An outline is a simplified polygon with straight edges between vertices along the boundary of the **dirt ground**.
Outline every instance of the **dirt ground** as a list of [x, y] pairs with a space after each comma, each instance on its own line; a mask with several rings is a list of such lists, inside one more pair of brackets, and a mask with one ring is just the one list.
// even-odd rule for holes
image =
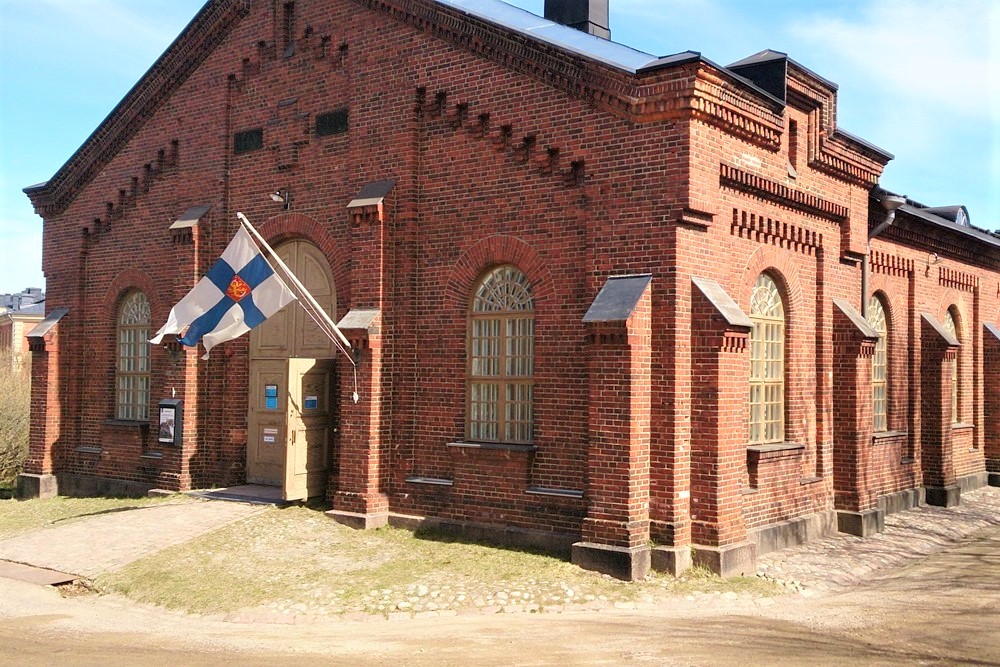
[[640, 610], [581, 611], [558, 614], [498, 614], [358, 622], [326, 621], [300, 625], [248, 624], [230, 623], [140, 606], [119, 598], [90, 596], [63, 598], [53, 589], [0, 578], [0, 663], [82, 665], [252, 665], [277, 664], [390, 665], [613, 665], [628, 664], [689, 665], [739, 664], [743, 665], [944, 664], [1000, 665], [1000, 528], [994, 527], [942, 552], [839, 593], [805, 596], [790, 594], [766, 601], [719, 598], [715, 604], [683, 599]]

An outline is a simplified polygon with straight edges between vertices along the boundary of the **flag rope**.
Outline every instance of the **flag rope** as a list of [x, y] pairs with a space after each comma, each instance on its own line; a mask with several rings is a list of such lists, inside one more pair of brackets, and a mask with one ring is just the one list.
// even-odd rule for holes
[[296, 289], [306, 300], [298, 299], [300, 304], [316, 325], [334, 344], [337, 349], [344, 354], [353, 366], [354, 384], [353, 400], [356, 404], [359, 399], [357, 373], [357, 362], [349, 351], [352, 347], [349, 341], [343, 334], [318, 302], [253, 226], [242, 212], [236, 212], [237, 217], [244, 228], [251, 234], [255, 241], [267, 251]]

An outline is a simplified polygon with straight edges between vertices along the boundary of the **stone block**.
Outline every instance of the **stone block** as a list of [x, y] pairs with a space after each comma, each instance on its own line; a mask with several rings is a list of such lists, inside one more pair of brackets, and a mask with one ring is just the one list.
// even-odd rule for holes
[[952, 507], [960, 504], [961, 492], [961, 487], [957, 484], [943, 487], [931, 486], [925, 487], [926, 502], [930, 505], [945, 507]]
[[52, 474], [31, 474], [26, 473], [19, 475], [17, 482], [17, 497], [23, 499], [42, 498], [40, 499], [50, 498], [58, 495], [58, 482], [56, 476]]
[[625, 547], [582, 542], [572, 544], [571, 560], [574, 564], [585, 569], [600, 572], [627, 581], [637, 581], [645, 578], [650, 570], [651, 558], [651, 550], [649, 546]]
[[388, 512], [366, 514], [336, 510], [330, 510], [324, 513], [338, 523], [352, 528], [364, 530], [379, 528], [388, 525], [389, 516]]
[[884, 521], [886, 512], [881, 509], [872, 509], [859, 512], [844, 510], [837, 510], [838, 528], [839, 532], [861, 537], [868, 537], [884, 531]]
[[692, 554], [690, 546], [671, 547], [661, 546], [652, 548], [651, 559], [651, 566], [653, 570], [669, 574], [675, 577], [678, 577], [692, 566]]
[[724, 578], [739, 576], [754, 576], [756, 572], [756, 545], [749, 542], [744, 542], [720, 547], [697, 545], [693, 545], [693, 564], [704, 567]]

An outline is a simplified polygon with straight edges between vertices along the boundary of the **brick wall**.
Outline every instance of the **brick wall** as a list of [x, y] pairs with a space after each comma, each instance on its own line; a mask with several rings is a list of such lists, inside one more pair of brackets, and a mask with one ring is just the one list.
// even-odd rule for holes
[[[49, 306], [71, 309], [59, 325], [58, 346], [35, 360], [35, 404], [47, 417], [33, 427], [31, 469], [104, 476], [175, 488], [239, 483], [245, 478], [248, 351], [246, 339], [226, 343], [203, 362], [194, 351], [152, 350], [152, 400], [173, 395], [185, 401], [184, 447], [160, 448], [153, 429], [114, 423], [115, 312], [127, 291], [140, 288], [151, 301], [153, 331], [226, 247], [242, 210], [273, 243], [303, 237], [321, 248], [332, 268], [340, 319], [350, 308], [377, 308], [380, 329], [362, 340], [361, 403], [343, 400], [328, 495], [341, 510], [363, 513], [390, 511], [583, 535], [587, 513], [603, 502], [622, 529], [586, 533], [610, 543], [726, 544], [755, 528], [833, 508], [838, 446], [833, 298], [861, 307], [861, 266], [871, 217], [881, 215], [869, 197], [885, 159], [835, 132], [832, 88], [793, 67], [789, 105], [782, 109], [706, 63], [695, 61], [637, 76], [528, 43], [440, 7], [418, 19], [399, 2], [297, 1], [295, 48], [283, 43], [269, 6], [221, 0], [209, 5], [180, 44], [149, 72], [142, 99], [149, 113], [119, 109], [78, 163], [34, 200], [46, 219], [44, 258]], [[928, 382], [920, 313], [960, 313], [961, 425], [939, 422], [958, 477], [984, 471], [990, 412], [983, 407], [997, 383], [984, 364], [983, 325], [1000, 314], [1000, 260], [980, 242], [931, 234], [902, 215], [895, 226], [872, 241], [870, 292], [885, 295], [890, 323], [890, 434], [857, 433], [856, 456], [839, 481], [871, 498], [918, 486], [927, 472], [927, 405], [944, 400], [938, 380]], [[535, 300], [535, 436], [531, 452], [455, 447], [466, 438], [467, 319], [473, 288], [486, 270], [509, 262], [530, 280]], [[747, 450], [747, 351], [737, 346], [720, 354], [693, 334], [703, 324], [691, 278], [710, 277], [748, 314], [752, 285], [764, 270], [780, 283], [786, 309], [786, 448]], [[641, 369], [629, 355], [597, 365], [582, 318], [609, 275], [652, 274]], [[354, 216], [345, 208], [365, 183], [394, 178], [394, 189], [373, 217]], [[643, 427], [591, 423], [624, 400], [619, 391], [646, 402]], [[348, 132], [320, 137], [314, 130], [316, 115], [348, 108]], [[186, 208], [212, 205], [188, 237], [167, 230]], [[261, 148], [235, 154], [234, 133], [262, 129]], [[623, 448], [612, 469], [595, 464], [602, 438]], [[342, 358], [338, 366], [341, 394], [353, 389], [352, 367]], [[277, 189], [292, 193], [292, 209], [285, 211], [266, 196]], [[862, 372], [851, 389], [860, 406], [868, 394]], [[703, 334], [721, 349], [726, 337], [714, 329]]]

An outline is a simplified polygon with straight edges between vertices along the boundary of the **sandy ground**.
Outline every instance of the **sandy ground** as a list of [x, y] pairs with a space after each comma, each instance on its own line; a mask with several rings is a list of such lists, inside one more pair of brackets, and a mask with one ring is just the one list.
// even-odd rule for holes
[[886, 573], [861, 586], [809, 597], [793, 594], [766, 601], [718, 599], [714, 604], [681, 599], [636, 610], [581, 611], [558, 614], [502, 614], [353, 622], [328, 621], [299, 625], [229, 623], [136, 605], [121, 598], [90, 596], [64, 598], [54, 589], [0, 578], [0, 663], [80, 665], [220, 665], [307, 664], [359, 665], [606, 665], [637, 664], [674, 665], [730, 665], [955, 664], [1000, 665], [1000, 528], [993, 527], [930, 557]]

